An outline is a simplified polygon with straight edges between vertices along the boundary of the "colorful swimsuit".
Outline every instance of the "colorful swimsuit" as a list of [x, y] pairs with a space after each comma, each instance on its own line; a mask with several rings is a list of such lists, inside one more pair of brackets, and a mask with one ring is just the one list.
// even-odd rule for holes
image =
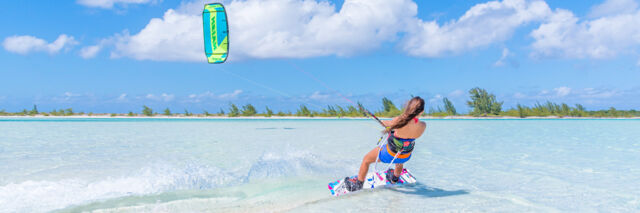
[[[415, 138], [400, 138], [395, 136], [395, 131], [391, 131], [388, 137], [387, 144], [382, 146], [379, 152], [379, 158], [381, 162], [386, 163], [391, 163], [391, 162], [399, 149], [401, 152], [393, 162], [394, 163], [405, 163], [410, 159], [412, 150], [413, 150], [415, 143]], [[414, 120], [417, 124], [418, 119], [414, 117]]]

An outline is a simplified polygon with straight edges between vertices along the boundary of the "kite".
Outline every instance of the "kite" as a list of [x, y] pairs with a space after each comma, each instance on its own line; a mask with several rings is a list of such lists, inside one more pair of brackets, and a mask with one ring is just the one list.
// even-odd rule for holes
[[226, 11], [223, 5], [219, 3], [213, 3], [211, 4], [206, 4], [202, 13], [204, 38], [204, 48], [208, 63], [216, 64], [225, 62], [228, 56], [229, 47], [228, 40], [228, 27]]

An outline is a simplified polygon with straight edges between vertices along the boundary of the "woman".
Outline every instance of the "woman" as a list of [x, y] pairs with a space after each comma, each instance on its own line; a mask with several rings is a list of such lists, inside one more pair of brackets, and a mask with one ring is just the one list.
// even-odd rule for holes
[[[381, 147], [377, 147], [373, 149], [365, 155], [361, 164], [357, 178], [345, 178], [345, 182], [346, 186], [349, 191], [354, 191], [362, 189], [364, 181], [370, 165], [378, 159], [378, 162], [391, 163], [392, 159], [395, 166], [395, 170], [391, 169], [387, 173], [387, 179], [393, 183], [397, 182], [403, 169], [403, 164], [409, 160], [415, 143], [414, 140], [422, 135], [426, 127], [426, 123], [418, 121], [418, 117], [424, 112], [424, 100], [419, 97], [413, 97], [407, 104], [402, 114], [389, 121], [382, 121], [387, 128], [383, 131], [389, 135], [386, 144]], [[401, 153], [396, 156], [397, 152]]]

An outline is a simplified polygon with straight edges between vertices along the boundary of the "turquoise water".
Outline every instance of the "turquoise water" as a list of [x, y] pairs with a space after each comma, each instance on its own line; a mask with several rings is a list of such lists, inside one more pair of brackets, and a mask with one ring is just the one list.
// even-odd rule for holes
[[260, 120], [168, 119], [88, 119], [0, 118], [0, 212], [75, 212], [82, 211], [115, 212], [340, 212], [380, 211], [387, 212], [461, 211], [482, 212], [490, 211], [511, 212], [640, 212], [640, 120], [428, 120], [427, 134], [418, 140], [412, 159], [406, 165], [416, 176], [419, 183], [414, 186], [365, 192], [338, 198], [331, 197], [326, 186], [328, 182], [355, 173], [364, 154], [375, 146], [380, 130], [371, 120]]

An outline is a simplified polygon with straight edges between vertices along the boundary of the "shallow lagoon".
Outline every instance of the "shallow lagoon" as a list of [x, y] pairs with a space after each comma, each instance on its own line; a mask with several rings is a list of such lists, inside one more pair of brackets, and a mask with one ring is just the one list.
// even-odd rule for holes
[[189, 119], [142, 119], [108, 118], [102, 119], [0, 118], [0, 200], [1, 212], [89, 211], [110, 212], [203, 212], [268, 212], [291, 211], [295, 212], [378, 211], [390, 212], [400, 210], [411, 212], [437, 211], [580, 212], [640, 212], [640, 120], [428, 120], [427, 134], [418, 140], [412, 159], [405, 165], [418, 177], [419, 184], [414, 186], [365, 192], [339, 198], [331, 197], [326, 186], [329, 181], [356, 173], [362, 156], [377, 144], [380, 130], [375, 122], [368, 120], [294, 120], [272, 119], [267, 120]]

